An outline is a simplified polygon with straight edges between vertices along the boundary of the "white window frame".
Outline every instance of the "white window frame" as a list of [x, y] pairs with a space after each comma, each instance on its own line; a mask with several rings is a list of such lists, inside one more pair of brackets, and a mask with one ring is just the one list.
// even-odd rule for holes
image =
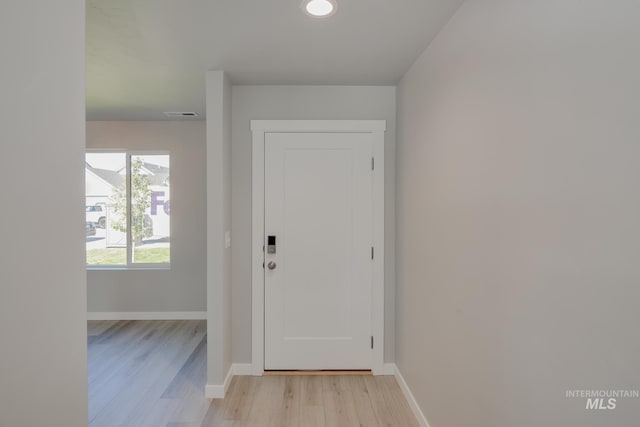
[[[127, 228], [126, 265], [110, 264], [86, 264], [86, 270], [170, 270], [173, 257], [171, 240], [170, 236], [169, 255], [170, 263], [133, 263], [133, 240], [131, 231], [131, 156], [141, 156], [164, 155], [169, 156], [169, 168], [171, 171], [171, 155], [169, 150], [138, 150], [116, 149], [86, 149], [85, 153], [99, 154], [102, 153], [123, 153], [125, 156], [126, 177], [127, 213]], [[173, 231], [173, 222], [171, 214], [169, 230]]]

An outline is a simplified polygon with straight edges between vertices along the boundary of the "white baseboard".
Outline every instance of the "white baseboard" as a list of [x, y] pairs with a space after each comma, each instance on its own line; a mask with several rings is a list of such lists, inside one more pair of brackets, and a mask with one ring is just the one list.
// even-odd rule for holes
[[87, 320], [206, 320], [207, 316], [207, 312], [193, 311], [188, 311], [184, 312], [87, 312]]
[[232, 378], [233, 378], [234, 374], [234, 367], [232, 364], [229, 369], [222, 385], [213, 385], [207, 384], [205, 387], [205, 397], [209, 399], [223, 399], [225, 396]]
[[231, 365], [228, 371], [224, 381], [223, 388], [224, 391], [223, 398], [226, 393], [227, 392], [232, 379], [235, 374], [234, 371], [234, 367], [235, 366]]
[[252, 364], [232, 364], [228, 371], [224, 381], [224, 384], [220, 385], [206, 385], [205, 390], [205, 397], [211, 399], [217, 399], [224, 398], [231, 382], [232, 378], [237, 375], [251, 375], [252, 371]]
[[421, 427], [430, 427], [426, 417], [419, 406], [416, 400], [403, 377], [401, 373], [395, 364], [385, 364], [385, 372], [388, 365], [392, 365], [394, 373], [395, 378], [399, 385], [413, 412]]
[[208, 399], [218, 399], [223, 398], [225, 397], [225, 393], [224, 386], [222, 385], [211, 385], [207, 384], [205, 388], [205, 397]]
[[395, 364], [393, 363], [384, 363], [383, 368], [383, 375], [394, 375], [395, 377], [396, 369], [397, 369]]

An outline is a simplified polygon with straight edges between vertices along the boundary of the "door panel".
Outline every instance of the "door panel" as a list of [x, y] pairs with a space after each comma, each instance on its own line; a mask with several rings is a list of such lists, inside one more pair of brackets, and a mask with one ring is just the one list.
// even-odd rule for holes
[[372, 355], [370, 346], [372, 273], [371, 251], [372, 233], [372, 212], [371, 135], [364, 133], [266, 133], [265, 138], [265, 234], [276, 237], [276, 253], [265, 253], [265, 261], [277, 263], [274, 269], [265, 268], [265, 369], [371, 369]]

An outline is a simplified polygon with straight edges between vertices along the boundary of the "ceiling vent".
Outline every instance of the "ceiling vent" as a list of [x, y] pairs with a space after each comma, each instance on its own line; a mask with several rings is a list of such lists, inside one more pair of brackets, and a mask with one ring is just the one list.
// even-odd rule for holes
[[169, 118], [195, 118], [199, 117], [199, 114], [195, 112], [164, 112], [164, 115], [168, 117]]

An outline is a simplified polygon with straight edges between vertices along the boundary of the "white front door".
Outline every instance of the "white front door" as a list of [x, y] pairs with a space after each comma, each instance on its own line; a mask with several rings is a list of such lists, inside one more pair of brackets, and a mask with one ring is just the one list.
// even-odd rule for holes
[[373, 360], [371, 347], [372, 325], [371, 319], [373, 264], [372, 259], [373, 223], [372, 133], [265, 133], [265, 142], [265, 370], [371, 369]]

